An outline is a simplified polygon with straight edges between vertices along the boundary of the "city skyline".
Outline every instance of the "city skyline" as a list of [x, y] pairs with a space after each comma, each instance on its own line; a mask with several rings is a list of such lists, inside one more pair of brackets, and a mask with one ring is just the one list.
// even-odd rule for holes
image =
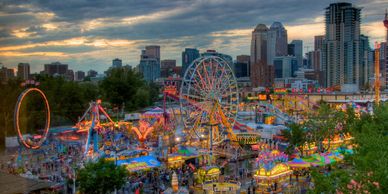
[[[18, 63], [30, 63], [32, 72], [38, 72], [43, 69], [43, 64], [59, 61], [69, 65], [69, 69], [86, 71], [92, 69], [102, 72], [111, 66], [113, 59], [117, 58], [122, 59], [123, 65], [128, 64], [135, 66], [139, 64], [141, 51], [146, 45], [161, 45], [160, 51], [161, 59], [174, 59], [181, 65], [181, 53], [186, 48], [198, 48], [201, 53], [211, 49], [230, 55], [235, 59], [237, 55], [250, 54], [251, 33], [257, 24], [263, 23], [269, 26], [276, 21], [281, 22], [287, 30], [289, 43], [295, 39], [303, 39], [304, 53], [313, 50], [314, 36], [323, 35], [325, 30], [324, 15], [324, 10], [332, 1], [313, 2], [309, 1], [288, 1], [280, 3], [276, 1], [267, 2], [253, 1], [248, 1], [243, 4], [233, 1], [170, 1], [153, 3], [145, 1], [129, 4], [120, 1], [114, 2], [97, 2], [87, 3], [83, 1], [65, 2], [51, 2], [42, 4], [32, 1], [28, 4], [6, 1], [2, 2], [0, 8], [0, 20], [4, 25], [0, 29], [0, 63], [9, 68], [17, 68]], [[361, 33], [370, 37], [370, 45], [377, 41], [385, 41], [385, 29], [382, 23], [385, 10], [388, 6], [388, 2], [377, 1], [347, 1], [358, 7], [362, 7], [361, 26]]]

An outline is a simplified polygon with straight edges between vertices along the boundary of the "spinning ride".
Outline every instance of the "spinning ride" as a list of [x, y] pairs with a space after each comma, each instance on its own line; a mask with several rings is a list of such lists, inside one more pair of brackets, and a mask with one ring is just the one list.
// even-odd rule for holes
[[[98, 131], [103, 129], [103, 127], [108, 127], [112, 128], [117, 127], [120, 125], [118, 123], [114, 123], [113, 121], [101, 105], [101, 100], [97, 100], [96, 102], [92, 102], [89, 104], [89, 108], [85, 111], [84, 115], [80, 118], [76, 126], [79, 130], [79, 132], [86, 131], [87, 131], [87, 140], [86, 142], [84, 155], [87, 155], [89, 152], [89, 146], [91, 142], [92, 136], [93, 138], [93, 149], [94, 153], [98, 152], [99, 148], [98, 147]], [[109, 122], [106, 124], [107, 123], [102, 123], [101, 120], [102, 120], [101, 115], [104, 115]], [[86, 120], [88, 116], [90, 120]]]
[[[29, 88], [25, 90], [19, 95], [18, 100], [15, 107], [14, 118], [14, 125], [16, 130], [18, 134], [19, 140], [23, 145], [24, 146], [29, 149], [36, 149], [40, 148], [43, 143], [46, 139], [48, 134], [48, 132], [50, 125], [50, 109], [49, 104], [47, 98], [44, 93], [40, 89], [36, 88]], [[20, 123], [20, 111], [22, 103], [26, 96], [32, 92], [36, 92], [40, 95], [43, 100], [45, 107], [45, 111], [46, 117], [45, 126], [42, 133], [41, 134], [37, 134], [29, 135], [26, 137], [27, 134], [23, 134], [21, 130]]]
[[[214, 56], [207, 56], [205, 57], [201, 57], [194, 61], [188, 68], [183, 78], [180, 93], [180, 99], [181, 111], [184, 117], [184, 123], [189, 135], [192, 139], [200, 139], [209, 136], [213, 144], [218, 144], [229, 138], [232, 141], [237, 141], [233, 132], [233, 126], [237, 115], [238, 105], [238, 92], [237, 81], [231, 68], [226, 61], [221, 58]], [[206, 131], [203, 127], [205, 125], [211, 126], [210, 132]]]

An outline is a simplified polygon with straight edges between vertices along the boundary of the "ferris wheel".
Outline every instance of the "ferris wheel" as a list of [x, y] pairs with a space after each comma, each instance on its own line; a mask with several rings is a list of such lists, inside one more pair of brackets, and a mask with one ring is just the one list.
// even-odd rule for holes
[[187, 69], [183, 78], [180, 90], [180, 99], [181, 111], [184, 118], [184, 122], [187, 132], [191, 138], [202, 139], [209, 137], [212, 139], [214, 145], [222, 142], [230, 137], [236, 117], [238, 106], [238, 90], [237, 81], [231, 67], [226, 61], [219, 57], [213, 56], [207, 56], [196, 59]]

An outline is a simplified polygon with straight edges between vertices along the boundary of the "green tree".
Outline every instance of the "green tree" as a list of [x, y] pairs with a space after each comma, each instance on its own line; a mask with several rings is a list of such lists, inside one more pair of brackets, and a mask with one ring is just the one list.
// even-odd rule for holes
[[334, 191], [339, 191], [345, 193], [388, 193], [388, 171], [387, 167], [388, 161], [388, 135], [387, 136], [388, 124], [387, 120], [388, 116], [388, 103], [384, 103], [379, 106], [374, 107], [374, 114], [372, 115], [363, 114], [359, 119], [353, 117], [355, 111], [347, 111], [346, 116], [346, 123], [350, 131], [354, 137], [354, 142], [356, 146], [354, 149], [354, 155], [346, 156], [345, 160], [346, 168], [342, 169], [335, 168], [330, 175], [325, 176], [316, 172], [312, 173], [315, 189], [311, 192], [318, 193], [334, 193]]
[[116, 189], [120, 189], [125, 183], [128, 175], [128, 171], [122, 166], [117, 166], [111, 161], [107, 161], [101, 158], [98, 162], [94, 163], [91, 162], [86, 164], [85, 167], [77, 171], [77, 181], [79, 184], [79, 188], [82, 193], [93, 194], [103, 194], [112, 192]]
[[288, 140], [289, 144], [289, 145], [286, 150], [286, 153], [290, 155], [294, 153], [294, 152], [297, 147], [300, 151], [302, 157], [303, 155], [303, 145], [306, 141], [306, 134], [304, 130], [302, 125], [294, 123], [293, 123], [289, 125], [289, 130], [284, 130], [282, 131], [282, 135]]
[[17, 101], [17, 98], [22, 89], [20, 86], [21, 80], [14, 79], [10, 79], [7, 83], [1, 83], [0, 81], [0, 128], [2, 131], [0, 134], [0, 147], [4, 145], [5, 141], [5, 137], [11, 135], [16, 135], [16, 131], [14, 129], [13, 120], [14, 108]]
[[99, 86], [102, 93], [104, 99], [110, 102], [112, 106], [117, 107], [121, 107], [123, 104], [127, 110], [134, 110], [148, 106], [152, 105], [153, 101], [157, 98], [159, 91], [155, 84], [147, 84], [142, 78], [140, 74], [127, 67], [123, 67], [121, 68], [113, 68], [108, 70], [106, 79], [102, 80]]
[[[312, 141], [317, 143], [318, 149], [319, 151], [323, 152], [330, 149], [330, 140], [337, 132], [338, 134], [339, 129], [343, 124], [345, 117], [345, 113], [332, 109], [329, 105], [325, 103], [321, 103], [319, 109], [315, 112], [310, 115], [308, 121], [306, 121], [305, 126], [309, 133], [312, 137]], [[325, 138], [329, 139], [328, 147], [324, 147], [322, 142]]]

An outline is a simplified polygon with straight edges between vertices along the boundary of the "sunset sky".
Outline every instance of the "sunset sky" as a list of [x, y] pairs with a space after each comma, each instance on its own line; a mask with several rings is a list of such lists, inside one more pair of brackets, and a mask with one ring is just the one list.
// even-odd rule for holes
[[[181, 52], [187, 47], [199, 48], [201, 52], [207, 49], [215, 49], [220, 52], [234, 56], [241, 54], [249, 54], [251, 32], [258, 23], [263, 23], [269, 26], [274, 21], [281, 21], [288, 31], [289, 42], [293, 39], [302, 39], [304, 43], [304, 51], [312, 50], [313, 46], [313, 36], [324, 34], [324, 10], [330, 3], [339, 2], [332, 0], [241, 0], [180, 0], [176, 1], [164, 0], [141, 0], [137, 1], [129, 0], [49, 0], [43, 1], [0, 0], [0, 63], [7, 67], [16, 67], [19, 62], [30, 62], [32, 72], [37, 72], [43, 69], [43, 64], [58, 61], [69, 64], [69, 68], [76, 70], [84, 70], [95, 69], [101, 73], [109, 67], [113, 58], [121, 58], [124, 64], [137, 65], [139, 61], [140, 51], [145, 45], [161, 45], [161, 59], [176, 59], [179, 66], [181, 62]], [[385, 30], [382, 23], [385, 11], [388, 6], [388, 0], [359, 0], [357, 1], [346, 1], [362, 8], [361, 29], [362, 33], [369, 36], [371, 45], [376, 41], [385, 41]]]

